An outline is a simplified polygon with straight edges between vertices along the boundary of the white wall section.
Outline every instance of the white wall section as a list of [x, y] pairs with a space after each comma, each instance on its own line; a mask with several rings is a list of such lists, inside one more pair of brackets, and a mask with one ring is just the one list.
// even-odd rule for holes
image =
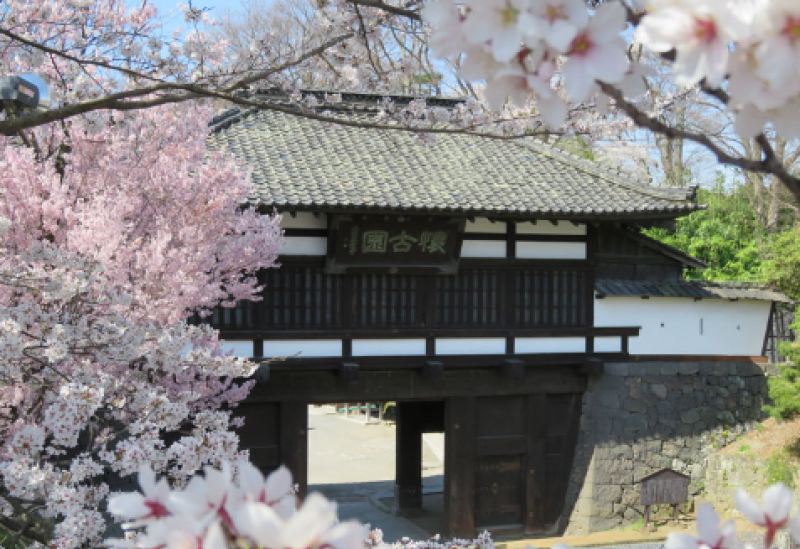
[[571, 222], [567, 221], [557, 221], [555, 225], [549, 221], [542, 220], [536, 223], [526, 222], [517, 223], [516, 230], [517, 234], [530, 234], [553, 235], [587, 235], [587, 229], [585, 224], [581, 224], [575, 225]]
[[536, 354], [559, 353], [583, 353], [586, 349], [586, 338], [578, 337], [549, 338], [521, 337], [515, 339], [514, 349], [516, 354]]
[[316, 216], [309, 212], [297, 212], [295, 218], [288, 213], [282, 213], [282, 217], [280, 225], [283, 229], [295, 228], [300, 229], [327, 229], [327, 216], [323, 214]]
[[318, 256], [327, 254], [327, 237], [306, 237], [294, 236], [292, 237], [285, 237], [286, 246], [280, 250], [279, 255], [301, 255]]
[[461, 258], [506, 258], [506, 241], [471, 240], [464, 240], [462, 245]]
[[586, 243], [582, 242], [530, 242], [518, 241], [516, 244], [516, 258], [523, 259], [586, 259], [587, 253]]
[[338, 357], [342, 356], [342, 340], [266, 340], [263, 342], [264, 354], [265, 357], [292, 357], [296, 355], [298, 358], [321, 357]]
[[761, 355], [771, 304], [766, 301], [707, 299], [695, 301], [691, 298], [671, 298], [653, 297], [647, 300], [636, 297], [608, 297], [595, 300], [595, 326], [641, 326], [640, 337], [631, 337], [629, 341], [630, 354], [653, 355], [708, 355], [757, 356]]
[[352, 340], [352, 352], [353, 356], [422, 356], [426, 354], [426, 339], [376, 339], [374, 340]]
[[253, 340], [225, 340], [221, 342], [221, 349], [226, 352], [232, 352], [233, 356], [245, 358], [252, 358], [254, 351]]
[[475, 221], [467, 221], [465, 228], [465, 233], [481, 233], [504, 234], [507, 232], [506, 222], [493, 222], [486, 218], [476, 218]]
[[620, 336], [615, 336], [611, 337], [594, 337], [594, 351], [600, 353], [613, 353], [622, 351], [622, 341]]
[[505, 354], [506, 350], [506, 342], [505, 338], [437, 338], [435, 342], [435, 351], [437, 355], [474, 355]]

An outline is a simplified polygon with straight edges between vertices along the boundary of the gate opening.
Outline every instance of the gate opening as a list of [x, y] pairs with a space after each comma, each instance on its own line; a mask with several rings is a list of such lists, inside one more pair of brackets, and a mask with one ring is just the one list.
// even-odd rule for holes
[[344, 403], [313, 404], [308, 406], [308, 492], [318, 491], [337, 503], [340, 520], [357, 519], [383, 531], [383, 540], [390, 543], [405, 537], [417, 540], [426, 540], [436, 534], [445, 534], [444, 511], [444, 401], [405, 401], [404, 402]]

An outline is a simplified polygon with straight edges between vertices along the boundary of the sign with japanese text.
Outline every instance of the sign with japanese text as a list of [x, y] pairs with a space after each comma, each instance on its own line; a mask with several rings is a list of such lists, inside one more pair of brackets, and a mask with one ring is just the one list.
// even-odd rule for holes
[[333, 218], [330, 237], [332, 241], [326, 269], [329, 274], [340, 274], [348, 272], [379, 272], [421, 274], [454, 274], [457, 270], [460, 253], [464, 223], [464, 219], [411, 216], [342, 216]]

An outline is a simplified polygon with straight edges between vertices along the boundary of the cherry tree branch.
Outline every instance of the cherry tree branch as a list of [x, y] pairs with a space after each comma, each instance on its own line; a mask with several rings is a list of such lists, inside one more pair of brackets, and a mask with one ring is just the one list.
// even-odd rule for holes
[[[416, 20], [422, 20], [418, 11], [399, 7], [388, 4], [380, 0], [348, 0], [349, 3], [366, 7], [380, 9], [386, 12]], [[407, 5], [413, 5], [415, 2], [411, 2]]]
[[[623, 93], [611, 85], [599, 82], [600, 87], [604, 93], [614, 99], [618, 107], [632, 119], [636, 125], [667, 137], [685, 139], [696, 143], [704, 147], [714, 155], [720, 163], [741, 168], [747, 171], [774, 174], [800, 202], [800, 179], [792, 175], [784, 165], [780, 162], [767, 138], [762, 134], [755, 138], [762, 150], [762, 159], [756, 160], [730, 154], [706, 135], [693, 132], [673, 127], [641, 111], [632, 103], [626, 100]], [[725, 94], [720, 89], [718, 94]]]

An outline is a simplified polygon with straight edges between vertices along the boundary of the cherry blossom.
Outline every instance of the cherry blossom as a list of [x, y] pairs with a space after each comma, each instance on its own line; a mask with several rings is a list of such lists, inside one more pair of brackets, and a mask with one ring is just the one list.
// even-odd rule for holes
[[574, 102], [587, 100], [595, 80], [608, 83], [617, 83], [627, 74], [629, 66], [625, 53], [625, 44], [619, 36], [625, 25], [625, 11], [619, 3], [610, 3], [600, 6], [586, 28], [579, 31], [570, 46], [567, 59], [563, 66], [567, 94]]
[[697, 537], [684, 533], [670, 533], [665, 545], [666, 549], [697, 549], [704, 547], [711, 549], [737, 549], [739, 545], [735, 531], [735, 524], [731, 519], [719, 527], [720, 518], [711, 504], [705, 503], [697, 507]]
[[[298, 509], [294, 504], [288, 507], [284, 505], [287, 488], [291, 486], [291, 477], [285, 468], [280, 468], [265, 479], [255, 476], [253, 466], [246, 462], [229, 463], [225, 461], [221, 470], [206, 468], [202, 477], [194, 476], [185, 490], [166, 490], [167, 505], [161, 506], [158, 516], [152, 516], [150, 520], [128, 525], [128, 529], [145, 527], [138, 540], [128, 543], [122, 540], [111, 540], [114, 546], [223, 549], [228, 547], [228, 539], [241, 540], [259, 547], [283, 547], [291, 549], [308, 549], [320, 547], [331, 547], [337, 549], [362, 549], [368, 537], [368, 530], [356, 521], [339, 523], [336, 514], [336, 504], [316, 493], [309, 495]], [[109, 503], [111, 509], [122, 511], [124, 517], [140, 515], [139, 500], [150, 501], [154, 474], [144, 467], [139, 477], [145, 494], [125, 494], [112, 496]], [[251, 483], [255, 477], [263, 487], [271, 488], [277, 498], [274, 502], [267, 501], [266, 496], [253, 501]], [[159, 497], [164, 496], [161, 483], [166, 481], [162, 478], [157, 482]], [[232, 474], [233, 469], [239, 470], [238, 481], [234, 481]], [[283, 506], [280, 512], [276, 512], [276, 504]]]
[[735, 498], [737, 508], [745, 518], [757, 525], [766, 529], [765, 538], [765, 546], [770, 547], [776, 532], [787, 525], [792, 505], [792, 492], [782, 483], [778, 483], [769, 487], [763, 494], [763, 505], [759, 505], [747, 492], [741, 489], [737, 490]]

